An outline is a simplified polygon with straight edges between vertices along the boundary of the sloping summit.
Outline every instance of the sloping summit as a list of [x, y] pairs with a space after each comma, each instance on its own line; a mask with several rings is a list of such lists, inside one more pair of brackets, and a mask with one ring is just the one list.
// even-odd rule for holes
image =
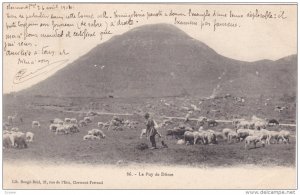
[[66, 97], [105, 97], [110, 94], [119, 97], [153, 97], [170, 96], [191, 95], [208, 96], [217, 88], [218, 93], [229, 93], [238, 95], [249, 96], [261, 94], [273, 95], [285, 93], [294, 93], [297, 89], [297, 59], [295, 55], [275, 61], [264, 60], [256, 62], [244, 62], [231, 59], [221, 56], [205, 44], [189, 36], [184, 32], [171, 24], [155, 24], [137, 27], [121, 35], [115, 36], [104, 43], [98, 45], [86, 54], [62, 69], [49, 78], [19, 93], [23, 95], [61, 96]]

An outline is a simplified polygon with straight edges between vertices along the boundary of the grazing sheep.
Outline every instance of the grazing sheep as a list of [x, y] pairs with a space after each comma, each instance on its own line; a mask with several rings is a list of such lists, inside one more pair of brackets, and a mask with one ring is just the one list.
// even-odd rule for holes
[[15, 132], [19, 132], [19, 128], [18, 127], [14, 127], [10, 129], [12, 130], [11, 131]]
[[240, 124], [241, 121], [246, 121], [246, 120], [242, 118], [243, 119], [233, 119], [232, 123], [233, 127], [237, 129], [239, 124]]
[[71, 122], [71, 118], [65, 118], [64, 121], [66, 123], [70, 123]]
[[94, 116], [98, 115], [98, 113], [93, 111], [89, 111], [86, 115], [87, 116]]
[[278, 139], [282, 139], [284, 143], [291, 143], [289, 142], [290, 132], [286, 130], [282, 130], [279, 132], [279, 136]]
[[53, 132], [54, 128], [56, 130], [56, 134], [60, 133], [67, 134], [72, 133], [76, 133], [80, 131], [79, 128], [80, 127], [76, 124], [69, 123], [65, 123], [62, 125], [56, 125], [55, 127], [55, 123], [54, 125], [53, 123], [51, 127]]
[[261, 131], [257, 130], [248, 129], [249, 134], [250, 136], [260, 134], [260, 132]]
[[84, 119], [83, 120], [87, 123], [91, 123], [92, 122], [92, 118], [90, 117], [84, 117]]
[[279, 125], [279, 122], [275, 119], [270, 119], [268, 122], [268, 126], [274, 126]]
[[231, 132], [235, 133], [236, 131], [233, 130], [229, 128], [224, 128], [222, 131], [224, 138], [224, 139], [228, 139], [228, 134]]
[[14, 142], [14, 146], [15, 144], [16, 148], [27, 148], [28, 147], [26, 142], [26, 138], [23, 136], [17, 136], [16, 138], [15, 136]]
[[70, 121], [70, 123], [74, 124], [78, 124], [76, 123], [78, 122], [76, 118], [71, 118]]
[[207, 141], [208, 144], [217, 144], [217, 141], [215, 132], [212, 130], [208, 130], [204, 132], [206, 133], [205, 134]]
[[223, 140], [224, 138], [224, 136], [222, 132], [215, 132], [216, 137], [217, 141], [219, 140]]
[[31, 132], [26, 132], [26, 141], [29, 142], [33, 142], [34, 136], [35, 135]]
[[[133, 128], [136, 128], [135, 123], [135, 122], [129, 120], [125, 120], [125, 121], [121, 123], [126, 127], [131, 128], [129, 129]], [[101, 126], [108, 127], [109, 127], [110, 124], [108, 123], [103, 123], [103, 125]], [[161, 127], [165, 124], [160, 124], [160, 126]], [[159, 127], [155, 127], [155, 128], [159, 128]], [[156, 123], [155, 120], [154, 122]]]
[[27, 148], [26, 139], [26, 137], [24, 133], [20, 132], [10, 132], [12, 133], [8, 135], [10, 135], [10, 139], [13, 147], [20, 148]]
[[193, 144], [197, 144], [198, 143], [198, 139], [199, 140], [201, 144], [207, 144], [208, 142], [205, 131], [200, 131], [196, 132], [193, 132], [194, 139], [193, 142], [194, 140]]
[[236, 132], [232, 131], [233, 132], [229, 132], [227, 138], [228, 136], [228, 143], [232, 143], [232, 142], [234, 138], [237, 142], [238, 136], [238, 134]]
[[254, 125], [255, 129], [260, 130], [261, 129], [265, 129], [267, 126], [267, 122], [265, 121], [258, 121], [254, 122]]
[[275, 144], [276, 142], [278, 145], [279, 141], [279, 135], [280, 135], [278, 131], [270, 131], [268, 135], [268, 144], [269, 144], [273, 143], [270, 141], [275, 140]]
[[83, 120], [80, 120], [78, 124], [79, 124], [79, 127], [82, 127], [87, 126], [87, 122]]
[[83, 140], [100, 140], [100, 137], [99, 136], [89, 135], [85, 135], [83, 138]]
[[40, 125], [39, 121], [32, 121], [32, 128], [36, 127], [40, 128], [41, 125]]
[[142, 129], [141, 131], [140, 138], [141, 140], [145, 134], [146, 136], [146, 129]]
[[254, 115], [253, 115], [251, 119], [252, 124], [254, 124], [254, 128], [260, 130], [260, 129], [264, 129], [266, 128], [268, 123], [267, 122], [266, 120], [259, 118]]
[[104, 122], [98, 122], [97, 125], [100, 129], [101, 128], [104, 126]]
[[13, 147], [15, 147], [15, 141], [16, 137], [23, 136], [24, 133], [20, 132], [10, 131], [8, 134], [10, 135], [10, 139]]
[[55, 134], [58, 135], [59, 133], [62, 134], [69, 134], [69, 129], [65, 126], [67, 125], [59, 125], [56, 129]]
[[88, 131], [88, 135], [92, 135], [97, 136], [101, 138], [105, 138], [106, 137], [102, 130], [97, 129], [93, 129]]
[[218, 125], [218, 122], [214, 120], [210, 120], [208, 121], [207, 122], [209, 127], [213, 127]]
[[237, 125], [236, 128], [239, 129], [250, 129], [251, 127], [252, 125], [253, 127], [253, 123], [245, 120], [242, 120], [244, 121], [240, 121]]
[[58, 127], [62, 125], [58, 124], [56, 124], [52, 123], [51, 125], [50, 123], [49, 129], [50, 131], [55, 132]]
[[207, 123], [207, 118], [206, 117], [202, 117], [200, 116], [197, 121], [197, 127], [200, 123], [200, 126], [203, 126], [206, 121]]
[[3, 148], [6, 149], [4, 148], [8, 148], [12, 147], [12, 142], [11, 141], [10, 134], [4, 134], [3, 137]]
[[177, 141], [178, 146], [179, 145], [183, 145], [186, 144], [184, 139], [181, 139]]
[[260, 135], [252, 135], [254, 136], [249, 136], [245, 138], [245, 148], [246, 150], [248, 146], [252, 143], [253, 143], [255, 148], [256, 148], [256, 144], [259, 142], [261, 142], [263, 147], [265, 146], [264, 142], [262, 142], [261, 137]]
[[[100, 128], [107, 128], [111, 125], [109, 123], [99, 122], [98, 121], [97, 126]], [[125, 120], [126, 123], [124, 124], [127, 124], [129, 127], [129, 121], [128, 124]]]
[[66, 126], [66, 127], [69, 131], [71, 133], [75, 133], [80, 132], [79, 127], [77, 124], [69, 124], [67, 125]]
[[260, 131], [256, 131], [255, 135], [256, 135], [260, 136], [261, 140], [265, 141], [267, 143], [265, 144], [270, 144], [269, 139], [269, 135], [271, 132], [270, 131], [265, 129], [261, 129]]
[[174, 127], [174, 129], [168, 129], [166, 133], [166, 137], [171, 136], [172, 136], [173, 139], [175, 137], [177, 139], [183, 136], [184, 134], [187, 130], [187, 129], [183, 127], [183, 128]]
[[242, 141], [248, 136], [249, 136], [249, 129], [238, 129], [237, 132], [239, 140]]
[[198, 132], [194, 132], [186, 131], [184, 134], [184, 140], [186, 144], [194, 144], [195, 142], [195, 136], [193, 135], [200, 133]]
[[53, 124], [58, 124], [63, 125], [64, 121], [58, 118], [56, 118], [52, 121], [54, 122], [51, 121]]

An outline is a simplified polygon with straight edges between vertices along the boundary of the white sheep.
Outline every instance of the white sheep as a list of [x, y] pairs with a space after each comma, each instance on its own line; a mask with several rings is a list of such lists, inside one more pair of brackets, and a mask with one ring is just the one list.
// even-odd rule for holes
[[89, 135], [85, 135], [83, 138], [83, 140], [100, 140], [100, 137], [99, 136]]
[[71, 118], [70, 121], [70, 123], [74, 124], [78, 124], [76, 123], [78, 122], [76, 118]]
[[260, 134], [261, 132], [262, 131], [249, 129], [248, 130], [250, 136]]
[[242, 129], [240, 128], [247, 129], [252, 128], [250, 127], [254, 125], [253, 122], [248, 121], [244, 120], [242, 121], [240, 121], [236, 126], [237, 129]]
[[[97, 125], [99, 128], [108, 128], [110, 124], [109, 124], [109, 122], [105, 123], [104, 122], [98, 122]], [[127, 123], [124, 123], [127, 124]], [[126, 122], [126, 121], [125, 121]]]
[[3, 140], [3, 148], [6, 149], [4, 148], [9, 148], [13, 146], [11, 141], [10, 134], [6, 133], [8, 134], [5, 134], [2, 136]]
[[237, 139], [236, 140], [238, 139], [238, 134], [236, 132], [232, 131], [227, 134], [228, 143], [232, 143], [233, 139]]
[[55, 124], [53, 123], [49, 125], [49, 130], [53, 132], [55, 132], [58, 127], [62, 125], [60, 124]]
[[87, 126], [87, 124], [84, 120], [80, 120], [78, 124], [79, 124], [80, 128], [81, 127]]
[[186, 131], [184, 135], [186, 143], [187, 142], [189, 142], [189, 138], [190, 140], [192, 136], [194, 140], [193, 141], [194, 144], [197, 144], [198, 140], [200, 140], [200, 143], [205, 144], [207, 144], [208, 143], [207, 136], [206, 132], [202, 130], [202, 131], [187, 132]]
[[284, 143], [291, 143], [289, 142], [290, 132], [286, 130], [282, 130], [279, 132], [279, 136], [278, 139], [282, 139]]
[[22, 148], [27, 148], [26, 139], [25, 133], [21, 132], [12, 132], [10, 135], [9, 133], [11, 141], [13, 147]]
[[258, 130], [266, 128], [268, 123], [265, 121], [255, 121], [254, 123], [255, 129], [259, 129]]
[[34, 137], [34, 133], [30, 132], [26, 132], [26, 141], [29, 142], [33, 142]]
[[141, 131], [140, 138], [141, 140], [145, 134], [146, 136], [146, 129], [142, 129]]
[[61, 125], [57, 127], [55, 133], [57, 136], [60, 132], [60, 134], [69, 134], [69, 130], [66, 125]]
[[64, 121], [66, 123], [70, 123], [71, 122], [71, 118], [65, 118]]
[[181, 145], [182, 145], [186, 144], [184, 139], [179, 139], [181, 140], [178, 140], [176, 144]]
[[83, 120], [87, 123], [91, 123], [92, 122], [92, 118], [90, 117], [84, 117], [84, 119]]
[[269, 144], [273, 143], [270, 141], [275, 140], [276, 143], [278, 143], [279, 139], [279, 132], [277, 131], [270, 131], [268, 135], [268, 144]]
[[206, 131], [205, 132], [206, 138], [208, 142], [208, 144], [217, 144], [217, 141], [215, 132], [212, 130], [208, 130]]
[[39, 121], [32, 121], [32, 128], [36, 127], [40, 128], [40, 126], [41, 126]]
[[15, 132], [19, 132], [19, 128], [17, 127], [13, 127], [12, 126], [11, 131]]
[[56, 118], [53, 120], [53, 124], [59, 124], [63, 125], [64, 121], [58, 118]]
[[206, 122], [209, 120], [205, 117], [202, 117], [200, 116], [197, 121], [197, 127], [199, 124], [199, 122], [201, 126]]
[[235, 132], [237, 132], [239, 140], [241, 141], [244, 140], [248, 135], [249, 137], [249, 130], [251, 129], [239, 129]]
[[100, 138], [105, 138], [106, 137], [102, 130], [97, 129], [93, 129], [88, 131], [88, 135], [92, 135], [102, 137]]
[[232, 120], [232, 124], [236, 129], [237, 127], [237, 125], [242, 121], [246, 121], [246, 119], [242, 118], [240, 119], [234, 119]]
[[69, 123], [71, 124], [65, 124], [63, 125], [66, 130], [70, 133], [76, 133], [80, 131], [79, 128], [80, 127], [76, 124]]
[[236, 131], [233, 130], [229, 128], [224, 128], [222, 131], [224, 139], [228, 139], [228, 134], [231, 132], [235, 133]]
[[265, 146], [264, 142], [262, 142], [261, 137], [260, 135], [253, 135], [251, 136], [247, 136], [245, 139], [245, 148], [246, 150], [248, 146], [252, 143], [253, 143], [255, 148], [256, 148], [256, 144], [259, 142], [261, 142], [263, 147]]

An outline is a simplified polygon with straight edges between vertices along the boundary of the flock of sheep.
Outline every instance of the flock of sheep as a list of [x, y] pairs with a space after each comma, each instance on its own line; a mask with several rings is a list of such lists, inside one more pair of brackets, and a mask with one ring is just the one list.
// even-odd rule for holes
[[208, 123], [208, 127], [209, 126], [215, 126], [214, 123], [209, 123], [205, 117], [198, 118], [198, 123], [200, 123], [200, 127], [198, 131], [196, 131], [192, 128], [188, 126], [182, 125], [173, 129], [169, 129], [167, 132], [167, 136], [172, 136], [178, 138], [182, 138], [177, 141], [177, 144], [188, 144], [186, 145], [195, 144], [218, 144], [218, 139], [222, 139], [226, 140], [230, 143], [235, 142], [245, 142], [245, 149], [249, 148], [250, 144], [253, 144], [256, 149], [257, 142], [261, 144], [264, 148], [265, 144], [280, 143], [290, 143], [290, 132], [286, 130], [276, 131], [267, 130], [266, 128], [270, 126], [278, 125], [279, 123], [274, 119], [267, 121], [263, 119], [253, 116], [250, 121], [245, 119], [236, 119], [232, 121], [233, 129], [225, 128], [221, 131], [207, 130], [203, 130], [204, 123]]
[[[33, 142], [34, 133], [30, 132], [25, 133], [20, 131], [18, 127], [14, 127], [10, 128], [13, 124], [13, 120], [14, 120], [16, 116], [8, 116], [8, 122], [3, 123], [3, 148], [28, 148], [27, 142]], [[64, 120], [57, 118], [50, 120], [49, 130], [57, 135], [63, 135], [72, 134], [80, 132], [80, 128], [83, 127], [88, 126], [88, 124], [93, 122], [94, 116], [98, 114], [90, 111], [85, 118], [79, 121], [75, 118], [65, 118]], [[100, 129], [92, 129], [87, 131], [87, 135], [83, 135], [83, 140], [97, 140], [104, 139], [106, 136], [101, 129], [107, 128], [109, 130], [121, 131], [124, 129], [121, 127], [136, 128], [137, 122], [132, 121], [119, 119], [118, 117], [114, 116], [112, 120], [107, 122], [98, 122], [97, 125]], [[41, 125], [39, 121], [32, 121], [32, 128], [41, 128]]]
[[[208, 144], [217, 144], [220, 139], [228, 140], [226, 141], [229, 143], [245, 141], [245, 149], [249, 148], [249, 144], [253, 144], [255, 148], [258, 142], [262, 144], [262, 145], [276, 143], [289, 143], [290, 133], [288, 130], [274, 131], [265, 129], [269, 126], [279, 125], [278, 121], [274, 120], [267, 121], [254, 116], [250, 120], [242, 119], [236, 119], [232, 121], [233, 129], [225, 128], [221, 131], [207, 130], [203, 130], [203, 126], [207, 123], [208, 127], [217, 126], [217, 122], [213, 120], [209, 120], [205, 117], [200, 117], [197, 121], [197, 125], [201, 127], [197, 130], [188, 125], [189, 118], [187, 116], [184, 124], [183, 123], [173, 129], [166, 130], [165, 135], [167, 139], [170, 136], [174, 137], [178, 139], [177, 144], [184, 144], [188, 145], [201, 144], [207, 145]], [[77, 118], [66, 118], [63, 120], [56, 118], [50, 121], [49, 130], [57, 135], [66, 135], [80, 132], [80, 128], [86, 126], [94, 120], [95, 113], [89, 113], [81, 120], [77, 121]], [[27, 142], [33, 142], [34, 134], [31, 132], [22, 132], [16, 127], [9, 129], [9, 123], [12, 123], [12, 116], [8, 116], [9, 122], [3, 125], [4, 130], [3, 133], [3, 148], [27, 148]], [[137, 122], [121, 119], [115, 116], [114, 115], [113, 119], [107, 122], [98, 122], [97, 125], [100, 129], [92, 129], [87, 131], [87, 135], [83, 135], [83, 140], [97, 140], [104, 139], [106, 136], [101, 129], [107, 128], [109, 130], [122, 131], [123, 127], [132, 128], [136, 128]], [[156, 124], [156, 128], [160, 131], [161, 128], [166, 129], [166, 126], [170, 125], [173, 123], [172, 119], [165, 119], [161, 124]], [[40, 121], [32, 121], [32, 128], [40, 128], [41, 126]], [[145, 134], [146, 136], [146, 129], [142, 129], [140, 136], [141, 140]], [[161, 137], [160, 132], [159, 135]]]

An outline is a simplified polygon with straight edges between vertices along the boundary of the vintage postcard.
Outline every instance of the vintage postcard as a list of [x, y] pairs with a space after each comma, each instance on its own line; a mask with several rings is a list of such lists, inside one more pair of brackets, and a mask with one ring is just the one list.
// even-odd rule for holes
[[297, 4], [277, 4], [139, 3], [22, 3], [7, 2], [2, 4], [3, 49], [3, 115], [2, 120], [3, 190], [30, 189], [251, 189], [278, 189], [287, 194], [294, 194], [297, 187], [296, 138], [297, 86]]

